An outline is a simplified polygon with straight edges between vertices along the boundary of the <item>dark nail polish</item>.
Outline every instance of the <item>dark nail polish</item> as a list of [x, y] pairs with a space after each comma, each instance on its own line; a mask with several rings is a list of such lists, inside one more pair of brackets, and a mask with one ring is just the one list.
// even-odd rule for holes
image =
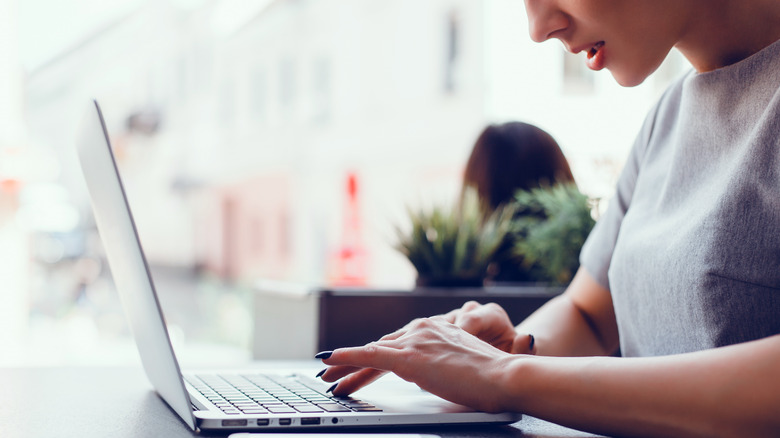
[[315, 377], [318, 378], [320, 377], [326, 372], [327, 368], [324, 369], [317, 373]]
[[317, 359], [326, 359], [330, 358], [333, 352], [331, 351], [324, 351], [317, 353], [314, 357]]
[[529, 346], [529, 351], [532, 352], [534, 347], [535, 341], [535, 339], [533, 335], [530, 334], [528, 335], [530, 339]]
[[338, 386], [338, 383], [334, 383], [326, 392], [327, 393], [332, 393], [334, 389]]

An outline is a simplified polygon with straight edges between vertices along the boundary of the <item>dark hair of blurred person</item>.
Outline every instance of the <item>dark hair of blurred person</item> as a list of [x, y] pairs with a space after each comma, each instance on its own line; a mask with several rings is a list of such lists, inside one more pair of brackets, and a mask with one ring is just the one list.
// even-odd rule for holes
[[492, 211], [512, 199], [518, 189], [528, 190], [542, 186], [574, 181], [569, 165], [558, 144], [551, 135], [536, 126], [521, 122], [509, 122], [504, 124], [492, 125], [485, 128], [476, 141], [465, 169], [463, 185], [476, 188], [481, 201]]
[[[478, 137], [466, 165], [463, 180], [463, 188], [475, 187], [486, 214], [513, 200], [515, 193], [519, 190], [525, 190], [562, 183], [574, 182], [570, 167], [558, 144], [552, 136], [545, 131], [533, 125], [517, 121], [487, 126]], [[533, 273], [534, 267], [526, 268], [516, 259], [510, 255], [513, 242], [507, 241], [497, 254], [490, 268], [488, 280], [498, 282], [529, 282], [535, 277]]]

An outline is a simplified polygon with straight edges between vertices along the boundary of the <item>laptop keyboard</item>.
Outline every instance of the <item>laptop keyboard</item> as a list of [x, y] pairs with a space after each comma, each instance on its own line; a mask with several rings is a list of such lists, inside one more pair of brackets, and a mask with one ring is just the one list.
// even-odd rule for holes
[[227, 414], [233, 415], [246, 414], [281, 414], [341, 412], [380, 412], [380, 409], [370, 404], [351, 397], [336, 397], [309, 387], [298, 381], [288, 377], [263, 374], [233, 374], [231, 375], [203, 375], [185, 376], [185, 380], [208, 400]]

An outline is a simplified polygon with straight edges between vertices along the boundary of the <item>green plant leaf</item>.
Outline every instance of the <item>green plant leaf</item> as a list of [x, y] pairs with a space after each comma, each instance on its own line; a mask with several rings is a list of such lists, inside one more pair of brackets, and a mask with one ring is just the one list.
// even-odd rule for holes
[[404, 233], [399, 226], [395, 227], [398, 238], [397, 249], [408, 258], [420, 276], [460, 278], [483, 278], [495, 253], [504, 242], [512, 229], [514, 207], [502, 208], [487, 216], [483, 212], [476, 190], [465, 190], [459, 205], [448, 209], [438, 205], [427, 211], [407, 209], [412, 225], [410, 232]]
[[537, 280], [561, 284], [570, 282], [579, 265], [579, 252], [595, 223], [591, 213], [591, 203], [586, 196], [579, 192], [574, 184], [560, 184], [555, 186], [518, 192], [515, 197], [518, 210], [526, 212], [526, 216], [516, 219], [512, 233], [515, 242], [513, 250], [514, 255], [528, 268], [532, 266], [539, 267], [536, 271], [541, 273]]

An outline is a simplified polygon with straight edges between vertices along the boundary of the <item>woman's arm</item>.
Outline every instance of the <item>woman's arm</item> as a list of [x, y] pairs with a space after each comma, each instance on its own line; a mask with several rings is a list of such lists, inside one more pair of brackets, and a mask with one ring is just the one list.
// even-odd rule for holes
[[[334, 366], [323, 378], [332, 382], [339, 378], [339, 371], [352, 367], [390, 371], [445, 399], [485, 411], [518, 411], [567, 426], [593, 432], [619, 436], [744, 437], [779, 436], [780, 426], [780, 335], [747, 343], [693, 353], [651, 358], [620, 358], [606, 357], [564, 358], [509, 354], [487, 344], [440, 317], [416, 321], [400, 336], [364, 346], [334, 350], [325, 363]], [[338, 385], [334, 393], [345, 396]]]
[[504, 409], [522, 412], [568, 426], [594, 432], [625, 436], [778, 437], [780, 433], [780, 335], [746, 343], [692, 353], [650, 358], [568, 358], [528, 357], [514, 361], [509, 371], [503, 376], [507, 389], [504, 393]]
[[[552, 299], [516, 327], [518, 335], [529, 333], [535, 337], [535, 351], [537, 355], [554, 356], [579, 356], [612, 355], [618, 348], [618, 331], [610, 292], [595, 281], [584, 269], [580, 268], [566, 291], [561, 295]], [[513, 351], [517, 353], [525, 353], [525, 351]]]

